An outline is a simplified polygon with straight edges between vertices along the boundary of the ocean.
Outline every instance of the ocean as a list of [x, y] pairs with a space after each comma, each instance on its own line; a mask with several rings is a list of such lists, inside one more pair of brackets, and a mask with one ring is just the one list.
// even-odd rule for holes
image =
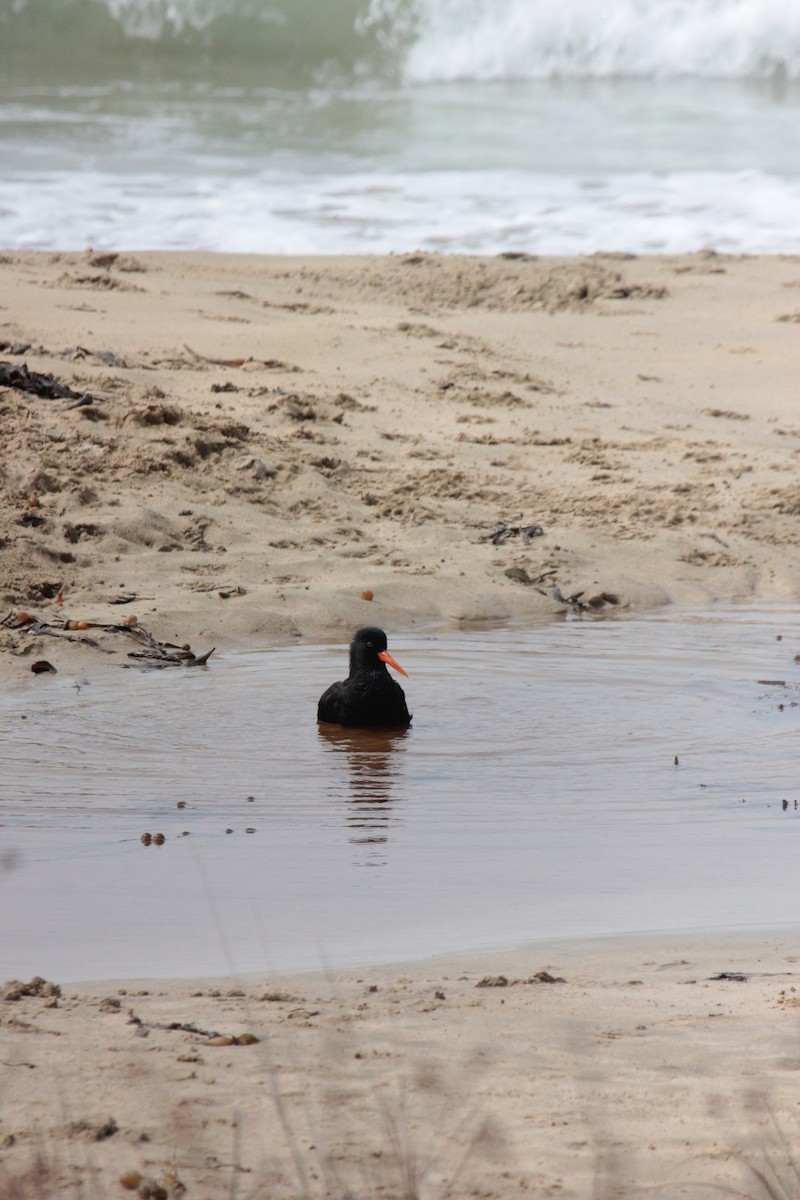
[[728, 253], [800, 253], [800, 2], [794, 0], [400, 0], [0, 0], [0, 247], [13, 248], [189, 249], [280, 254], [386, 253], [413, 250], [479, 253], [585, 254], [600, 251], [671, 254], [708, 247]]

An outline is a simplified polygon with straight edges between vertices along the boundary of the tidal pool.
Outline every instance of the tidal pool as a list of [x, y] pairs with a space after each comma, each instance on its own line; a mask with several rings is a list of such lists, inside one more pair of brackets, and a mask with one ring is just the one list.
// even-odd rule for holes
[[[62, 981], [282, 970], [419, 958], [441, 952], [500, 947], [544, 938], [796, 923], [800, 850], [798, 731], [800, 724], [800, 605], [725, 605], [466, 631], [390, 631], [390, 650], [411, 675], [403, 684], [415, 721], [402, 735], [318, 728], [314, 708], [324, 686], [346, 674], [346, 646], [307, 644], [215, 656], [207, 669], [109, 673], [37, 677], [7, 691], [0, 702], [0, 892], [4, 914], [0, 959], [1, 978], [39, 974]], [[164, 844], [141, 844], [145, 833], [164, 835]]]

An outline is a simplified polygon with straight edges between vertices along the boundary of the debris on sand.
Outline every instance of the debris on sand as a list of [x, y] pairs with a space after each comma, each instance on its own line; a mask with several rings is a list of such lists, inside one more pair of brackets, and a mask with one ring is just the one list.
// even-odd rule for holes
[[502, 520], [497, 522], [493, 531], [480, 537], [478, 541], [487, 541], [496, 546], [501, 545], [511, 538], [520, 537], [524, 545], [528, 545], [536, 537], [544, 535], [544, 530], [541, 524], [535, 522], [527, 525], [512, 525]]
[[[51, 622], [27, 612], [11, 612], [0, 622], [0, 626], [14, 631], [27, 638], [42, 635], [85, 644], [106, 653], [114, 653], [113, 649], [103, 646], [95, 637], [87, 636], [85, 630], [99, 630], [106, 634], [122, 634], [132, 638], [142, 648], [128, 652], [128, 657], [138, 662], [122, 664], [127, 667], [138, 665], [146, 667], [187, 666], [205, 666], [216, 648], [196, 656], [188, 642], [180, 645], [161, 641], [139, 624], [136, 617], [131, 616], [120, 622], [111, 623], [82, 620], [73, 620], [60, 617], [58, 621]], [[32, 664], [31, 670], [35, 673], [50, 671], [56, 673], [56, 668], [44, 659]], [[24, 647], [16, 653], [26, 653]]]
[[0, 360], [0, 387], [8, 387], [47, 399], [69, 399], [77, 402], [75, 406], [93, 404], [94, 398], [87, 393], [77, 392], [53, 376], [29, 371], [26, 363], [21, 366]]

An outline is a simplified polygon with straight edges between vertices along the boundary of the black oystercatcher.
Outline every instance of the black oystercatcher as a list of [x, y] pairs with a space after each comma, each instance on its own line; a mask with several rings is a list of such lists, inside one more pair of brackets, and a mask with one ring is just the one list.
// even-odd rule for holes
[[407, 672], [388, 654], [386, 633], [379, 628], [363, 628], [356, 632], [350, 646], [350, 671], [347, 679], [333, 684], [323, 693], [318, 705], [318, 721], [352, 727], [406, 727], [411, 721], [403, 691], [399, 684], [389, 676], [385, 663], [407, 677]]

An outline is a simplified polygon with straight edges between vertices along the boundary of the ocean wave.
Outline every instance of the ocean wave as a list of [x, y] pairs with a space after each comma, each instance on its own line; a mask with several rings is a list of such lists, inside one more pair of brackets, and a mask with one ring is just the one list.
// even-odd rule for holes
[[593, 0], [426, 0], [256, 0], [15, 0], [0, 7], [0, 37], [4, 52], [0, 73], [8, 76], [34, 66], [40, 75], [87, 77], [163, 64], [200, 77], [209, 65], [232, 80], [246, 69], [260, 71], [262, 83], [283, 82], [287, 72], [303, 81], [334, 70], [344, 77], [414, 85], [438, 82], [627, 77], [779, 78], [789, 81], [800, 79], [800, 6], [781, 0], [607, 0], [602, 5]]
[[25, 77], [31, 83], [59, 82], [67, 78], [88, 82], [166, 76], [205, 81], [282, 86], [293, 81], [306, 83], [327, 72], [351, 78], [381, 72], [386, 52], [380, 37], [367, 20], [370, 0], [273, 0], [14, 0], [10, 6], [0, 0], [0, 78]]
[[800, 6], [780, 0], [609, 0], [601, 5], [592, 0], [427, 0], [372, 0], [367, 20], [389, 44], [394, 36], [403, 46], [403, 73], [406, 81], [420, 83], [462, 80], [476, 81], [563, 78], [698, 76], [712, 78], [800, 78]]

